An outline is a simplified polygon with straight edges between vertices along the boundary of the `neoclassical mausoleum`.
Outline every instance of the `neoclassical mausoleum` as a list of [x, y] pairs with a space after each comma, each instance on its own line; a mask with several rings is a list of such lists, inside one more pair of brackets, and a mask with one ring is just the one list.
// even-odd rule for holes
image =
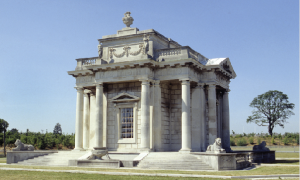
[[116, 32], [117, 34], [104, 36], [98, 40], [98, 57], [76, 59], [77, 65], [74, 71], [69, 71], [68, 74], [75, 77], [77, 94], [76, 115], [75, 150], [89, 150], [95, 147], [104, 147], [111, 151], [130, 152], [155, 151], [175, 151], [188, 152], [193, 151], [197, 152], [206, 151], [208, 145], [213, 144], [216, 138], [221, 137], [223, 149], [230, 151], [230, 130], [229, 99], [228, 95], [230, 79], [234, 79], [236, 75], [229, 58], [219, 58], [209, 59], [188, 46], [184, 46], [152, 29], [141, 31], [137, 28], [130, 28], [133, 20], [128, 11], [122, 21], [128, 26]]

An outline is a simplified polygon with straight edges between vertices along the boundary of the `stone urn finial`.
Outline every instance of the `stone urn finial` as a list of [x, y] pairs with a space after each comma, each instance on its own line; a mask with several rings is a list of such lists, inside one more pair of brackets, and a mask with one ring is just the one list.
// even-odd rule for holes
[[130, 27], [131, 23], [132, 24], [134, 20], [130, 15], [131, 13], [130, 12], [126, 12], [124, 15], [124, 17], [122, 19], [124, 24], [128, 27]]

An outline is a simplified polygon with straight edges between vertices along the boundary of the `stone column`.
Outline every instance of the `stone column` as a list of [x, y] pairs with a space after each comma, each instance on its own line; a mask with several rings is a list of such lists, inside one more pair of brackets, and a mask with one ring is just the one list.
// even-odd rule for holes
[[182, 147], [180, 151], [183, 152], [190, 152], [191, 150], [191, 130], [190, 111], [190, 82], [187, 80], [182, 80]]
[[204, 85], [203, 83], [198, 83], [198, 85], [200, 88], [200, 110], [199, 108], [200, 114], [200, 143], [201, 151], [206, 151], [206, 137], [207, 133], [206, 128], [206, 101]]
[[96, 99], [95, 114], [96, 118], [95, 119], [95, 147], [102, 148], [103, 146], [103, 84], [97, 84], [96, 87]]
[[230, 122], [229, 105], [229, 100], [228, 95], [230, 90], [228, 89], [223, 95], [223, 117], [222, 132], [223, 140], [222, 138], [222, 142], [223, 148], [227, 151], [225, 152], [229, 152], [231, 151], [230, 144]]
[[214, 84], [209, 84], [208, 91], [208, 105], [209, 113], [208, 111], [209, 127], [209, 144], [213, 144], [215, 140], [217, 137], [217, 127], [216, 110], [216, 85]]
[[162, 143], [161, 120], [161, 92], [160, 81], [155, 81], [154, 84], [154, 111], [153, 116], [154, 116], [153, 120], [154, 120], [153, 124], [154, 144], [154, 150], [157, 151], [162, 151]]
[[83, 116], [83, 148], [85, 149], [89, 149], [89, 138], [90, 122], [90, 106], [89, 93], [91, 93], [91, 90], [85, 89], [84, 92], [84, 99]]
[[201, 100], [200, 91], [200, 87], [198, 84], [196, 87], [192, 89], [192, 96], [191, 100], [192, 112], [191, 110], [192, 116], [191, 122], [192, 124], [192, 134], [191, 138], [192, 144], [192, 151], [197, 152], [201, 151], [200, 142], [201, 144]]
[[75, 134], [75, 146], [74, 150], [82, 150], [83, 148], [83, 127], [82, 129], [83, 123], [83, 88], [81, 87], [75, 87], [77, 90], [77, 95], [76, 112], [76, 117]]
[[140, 148], [144, 150], [150, 150], [150, 126], [149, 128], [150, 120], [150, 107], [149, 94], [150, 84], [148, 80], [142, 80], [141, 97], [141, 144]]

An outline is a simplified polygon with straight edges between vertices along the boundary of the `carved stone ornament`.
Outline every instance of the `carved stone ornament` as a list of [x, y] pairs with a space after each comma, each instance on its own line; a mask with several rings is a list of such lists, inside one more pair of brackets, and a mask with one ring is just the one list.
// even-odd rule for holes
[[216, 138], [214, 143], [213, 145], [209, 145], [206, 152], [211, 153], [226, 153], [225, 149], [222, 149], [222, 147], [221, 138]]
[[144, 45], [140, 44], [139, 46], [139, 50], [132, 52], [129, 50], [132, 49], [128, 46], [123, 47], [123, 52], [119, 54], [118, 54], [114, 51], [116, 51], [116, 49], [112, 48], [109, 49], [110, 53], [110, 58], [112, 59], [114, 56], [118, 58], [121, 58], [126, 55], [127, 58], [129, 55], [134, 56], [138, 55], [142, 52]]
[[143, 54], [147, 54], [149, 45], [148, 41], [149, 41], [150, 36], [148, 35], [149, 36], [144, 35], [143, 42], [144, 40], [143, 53]]
[[131, 13], [130, 12], [126, 12], [124, 15], [124, 17], [122, 19], [124, 24], [128, 27], [130, 27], [131, 23], [132, 24], [134, 20], [130, 15]]
[[98, 46], [98, 53], [100, 59], [102, 56], [103, 47], [102, 47], [100, 43]]
[[18, 138], [15, 143], [16, 148], [13, 148], [12, 151], [34, 151], [34, 147], [33, 146], [28, 144], [23, 144]]

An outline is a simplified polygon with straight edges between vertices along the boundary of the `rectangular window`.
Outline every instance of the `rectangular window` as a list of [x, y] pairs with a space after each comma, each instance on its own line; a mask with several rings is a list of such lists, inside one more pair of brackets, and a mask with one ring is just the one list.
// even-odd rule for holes
[[121, 126], [122, 128], [121, 133], [122, 131], [121, 135], [121, 138], [133, 138], [133, 119], [134, 117], [133, 112], [133, 108], [122, 108], [121, 111]]

